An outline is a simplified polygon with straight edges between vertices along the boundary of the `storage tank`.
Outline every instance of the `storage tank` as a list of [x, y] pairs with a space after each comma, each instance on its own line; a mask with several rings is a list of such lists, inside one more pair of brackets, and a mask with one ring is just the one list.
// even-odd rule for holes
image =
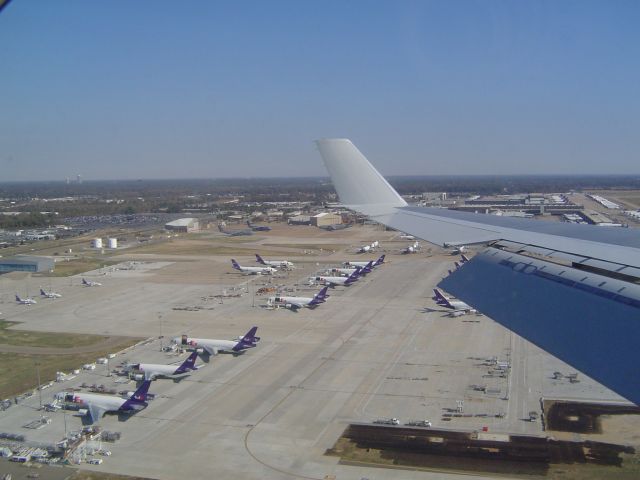
[[92, 241], [92, 247], [98, 249], [102, 248], [103, 247], [102, 240], [101, 238], [94, 238]]
[[117, 249], [118, 245], [118, 241], [117, 238], [108, 238], [108, 245], [107, 245], [109, 249]]

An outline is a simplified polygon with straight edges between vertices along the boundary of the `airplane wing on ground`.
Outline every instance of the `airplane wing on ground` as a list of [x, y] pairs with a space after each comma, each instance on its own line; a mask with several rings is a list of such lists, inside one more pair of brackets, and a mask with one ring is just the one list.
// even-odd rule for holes
[[88, 411], [91, 418], [93, 422], [96, 422], [100, 420], [106, 411], [106, 409], [100, 406], [93, 403], [89, 403], [87, 406]]
[[595, 227], [586, 225], [565, 224], [496, 216], [434, 208], [424, 208], [409, 206], [348, 139], [327, 139], [316, 142], [343, 204], [381, 223], [442, 246], [456, 245], [487, 244], [488, 248], [443, 280], [439, 286], [513, 331], [595, 379], [636, 404], [640, 404], [640, 383], [637, 376], [637, 357], [634, 353], [640, 336], [640, 232], [636, 229]]

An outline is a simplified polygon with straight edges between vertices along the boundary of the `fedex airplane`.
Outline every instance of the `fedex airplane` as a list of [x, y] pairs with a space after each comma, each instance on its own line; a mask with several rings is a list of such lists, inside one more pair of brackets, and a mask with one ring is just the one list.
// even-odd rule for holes
[[369, 261], [368, 264], [363, 267], [356, 267], [352, 268], [348, 267], [338, 268], [333, 268], [328, 271], [331, 273], [337, 273], [341, 275], [348, 276], [355, 273], [359, 276], [363, 276], [369, 273], [371, 273], [372, 269], [373, 261]]
[[87, 280], [84, 278], [82, 278], [82, 285], [84, 286], [91, 287], [95, 287], [102, 286], [102, 284], [98, 282], [89, 280]]
[[294, 268], [294, 264], [292, 262], [285, 260], [264, 260], [259, 254], [255, 254], [257, 262], [263, 265], [278, 268], [282, 268], [287, 269]]
[[235, 259], [231, 260], [233, 268], [237, 270], [246, 275], [271, 275], [277, 271], [275, 268], [267, 266], [265, 267], [250, 267], [242, 266], [237, 263]]
[[146, 403], [149, 388], [151, 381], [146, 379], [142, 384], [133, 394], [130, 398], [122, 398], [118, 396], [102, 394], [78, 392], [62, 392], [56, 395], [57, 399], [78, 404], [81, 409], [86, 409], [92, 423], [100, 420], [105, 412], [133, 413], [146, 408], [148, 404]]
[[60, 298], [63, 296], [60, 294], [52, 291], [46, 292], [44, 289], [40, 288], [40, 295], [43, 297], [52, 299], [55, 298]]
[[245, 350], [256, 347], [261, 337], [255, 337], [258, 327], [254, 326], [241, 338], [234, 340], [226, 340], [208, 339], [192, 338], [185, 335], [173, 339], [174, 343], [198, 349], [201, 348], [209, 355], [216, 355], [220, 352], [227, 352], [235, 355], [244, 353]]
[[146, 364], [142, 363], [129, 365], [128, 367], [135, 372], [138, 373], [144, 374], [146, 380], [154, 380], [159, 377], [174, 378], [181, 377], [198, 369], [195, 364], [198, 354], [197, 349], [187, 357], [182, 364], [176, 367], [175, 365], [151, 364]]
[[[349, 265], [355, 267], [363, 267], [367, 266], [370, 262], [362, 261], [348, 261], [343, 263], [345, 264], [343, 265]], [[384, 253], [374, 262], [373, 261], [372, 267], [376, 267], [384, 263], [385, 257]]]
[[443, 247], [485, 245], [483, 250], [440, 282], [439, 286], [513, 331], [636, 404], [640, 404], [640, 382], [629, 380], [637, 377], [637, 345], [640, 332], [640, 236], [635, 228], [604, 229], [588, 225], [558, 223], [480, 214], [437, 208], [410, 206], [372, 165], [349, 139], [319, 139], [317, 145], [342, 204], [378, 222]]
[[431, 299], [435, 300], [438, 305], [451, 309], [455, 311], [467, 313], [477, 313], [477, 311], [465, 303], [459, 300], [454, 300], [447, 297], [438, 289], [434, 289], [434, 297]]
[[252, 231], [271, 231], [271, 227], [267, 226], [260, 226], [253, 224], [248, 220], [247, 219], [246, 223], [249, 228], [251, 228]]
[[28, 297], [26, 298], [22, 298], [17, 294], [16, 293], [15, 298], [17, 303], [23, 305], [33, 305], [37, 304], [36, 300], [33, 299]]
[[328, 296], [327, 293], [328, 287], [326, 286], [318, 292], [314, 297], [304, 297], [280, 296], [268, 297], [268, 305], [280, 306], [281, 305], [294, 311], [304, 307], [312, 309], [325, 302]]
[[320, 276], [312, 277], [311, 279], [317, 282], [320, 282], [329, 286], [333, 288], [336, 286], [349, 286], [353, 283], [358, 280], [359, 276], [357, 272], [353, 272], [352, 274], [347, 277], [339, 276]]

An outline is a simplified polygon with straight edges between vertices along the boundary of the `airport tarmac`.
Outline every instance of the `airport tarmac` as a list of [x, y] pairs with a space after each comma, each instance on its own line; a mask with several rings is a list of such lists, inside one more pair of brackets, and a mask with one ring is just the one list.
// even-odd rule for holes
[[[554, 370], [571, 374], [574, 370], [484, 316], [468, 315], [451, 318], [431, 300], [432, 289], [451, 267], [454, 257], [444, 254], [388, 255], [388, 262], [351, 287], [331, 288], [329, 301], [314, 310], [268, 310], [261, 307], [267, 297], [254, 295], [258, 288], [275, 284], [298, 285], [298, 293], [307, 295], [319, 288], [306, 286], [307, 277], [319, 268], [318, 262], [336, 262], [347, 255], [334, 253], [299, 263], [299, 268], [276, 279], [232, 273], [226, 256], [209, 256], [187, 262], [149, 257], [131, 269], [94, 272], [87, 277], [104, 283], [102, 287], [81, 287], [79, 277], [52, 280], [54, 289], [64, 294], [63, 300], [41, 300], [36, 306], [2, 305], [6, 319], [21, 321], [23, 329], [155, 337], [152, 342], [137, 347], [113, 360], [177, 363], [177, 356], [160, 352], [160, 344], [183, 333], [204, 338], [235, 338], [257, 324], [261, 343], [238, 357], [222, 354], [212, 358], [205, 367], [179, 382], [158, 379], [149, 390], [157, 396], [146, 409], [123, 421], [110, 414], [97, 423], [106, 430], [122, 432], [122, 439], [108, 447], [113, 453], [102, 465], [83, 468], [162, 479], [219, 477], [252, 478], [294, 478], [381, 479], [390, 477], [390, 470], [342, 465], [336, 457], [324, 456], [350, 422], [367, 422], [391, 416], [403, 421], [427, 419], [440, 428], [479, 429], [486, 427], [492, 432], [543, 434], [540, 422], [528, 422], [529, 411], [540, 411], [541, 395], [614, 400], [619, 397], [582, 375], [578, 384], [552, 380]], [[53, 422], [40, 430], [24, 433], [30, 441], [57, 442], [66, 431], [81, 429], [81, 421], [76, 414], [50, 413]], [[0, 413], [0, 432], [24, 432], [21, 425], [37, 417], [38, 395]], [[106, 370], [96, 370], [42, 392], [49, 402], [53, 394], [85, 381], [133, 391], [135, 384], [114, 384], [119, 377], [106, 377]], [[393, 470], [393, 478], [453, 478], [457, 475]], [[492, 357], [511, 363], [510, 374], [503, 376], [485, 363]], [[459, 409], [472, 416], [445, 420], [442, 413]], [[227, 293], [245, 291], [241, 297], [216, 297], [224, 289]], [[193, 278], [206, 278], [206, 272], [212, 272], [208, 283], [192, 283]], [[246, 255], [240, 263], [255, 265]], [[487, 387], [483, 391], [473, 390], [472, 385]]]

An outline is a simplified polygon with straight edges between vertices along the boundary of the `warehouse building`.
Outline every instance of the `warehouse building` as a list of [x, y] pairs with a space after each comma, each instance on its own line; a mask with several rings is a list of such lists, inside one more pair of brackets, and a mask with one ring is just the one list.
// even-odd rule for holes
[[318, 214], [311, 217], [311, 224], [318, 227], [333, 225], [342, 224], [342, 215], [335, 213], [324, 212]]
[[165, 229], [167, 230], [181, 232], [191, 232], [199, 230], [199, 224], [198, 219], [194, 218], [183, 218], [176, 220], [172, 221], [165, 224]]
[[55, 263], [53, 259], [48, 257], [20, 255], [18, 256], [0, 259], [0, 273], [19, 271], [24, 272], [32, 272], [36, 273], [41, 272], [49, 272], [54, 270]]

